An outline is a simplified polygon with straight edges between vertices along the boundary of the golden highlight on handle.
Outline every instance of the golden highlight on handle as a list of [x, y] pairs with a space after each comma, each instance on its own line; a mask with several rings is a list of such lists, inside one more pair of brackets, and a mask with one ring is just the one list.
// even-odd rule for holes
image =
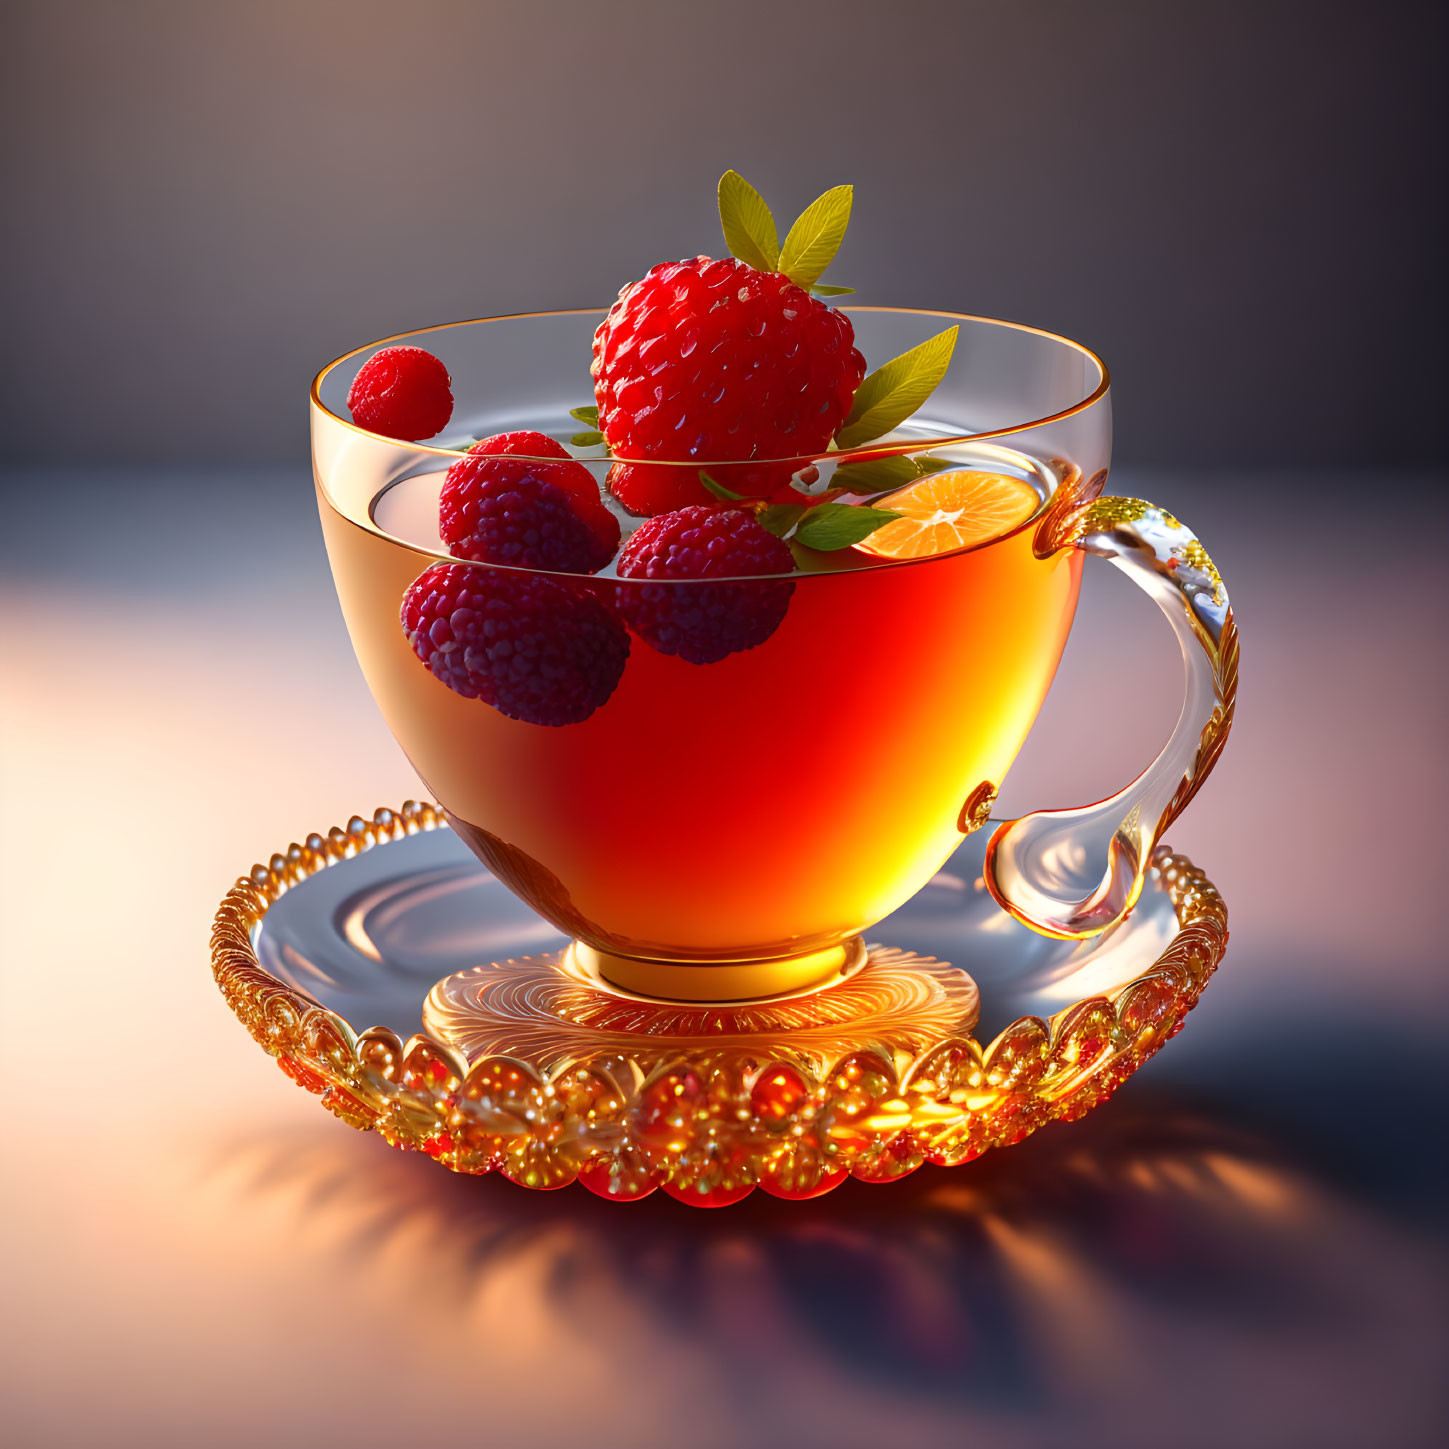
[[1222, 578], [1197, 537], [1170, 514], [1149, 503], [1122, 497], [1102, 497], [1065, 513], [1038, 542], [1039, 553], [1072, 546], [1105, 558], [1132, 578], [1161, 606], [1181, 645], [1187, 674], [1185, 703], [1170, 740], [1152, 764], [1130, 785], [1102, 802], [1077, 808], [1034, 812], [999, 826], [988, 844], [984, 873], [990, 893], [1007, 912], [1039, 933], [1059, 939], [1082, 939], [1100, 934], [1121, 920], [1139, 898], [1156, 843], [1203, 783], [1221, 753], [1232, 722], [1238, 673], [1238, 635]]

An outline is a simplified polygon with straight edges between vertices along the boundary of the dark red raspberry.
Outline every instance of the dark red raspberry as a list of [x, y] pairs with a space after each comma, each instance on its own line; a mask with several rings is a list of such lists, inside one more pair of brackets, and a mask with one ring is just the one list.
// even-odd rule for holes
[[[484, 438], [471, 445], [468, 451], [469, 456], [524, 457], [536, 463], [534, 472], [560, 487], [582, 505], [593, 504], [602, 507], [599, 490], [587, 468], [572, 457], [560, 442], [548, 435], [535, 430], [514, 430]], [[568, 466], [553, 467], [552, 459]]]
[[609, 487], [630, 511], [652, 515], [710, 501], [693, 468], [651, 468], [632, 460], [702, 461], [717, 482], [744, 496], [763, 498], [788, 482], [791, 466], [717, 467], [719, 460], [786, 459], [823, 452], [848, 412], [866, 369], [849, 319], [777, 273], [763, 273], [738, 260], [702, 257], [653, 267], [643, 279], [624, 290], [595, 334], [593, 370], [601, 430], [619, 461], [610, 471]]
[[746, 513], [730, 508], [692, 506], [648, 520], [631, 535], [619, 557], [617, 572], [624, 579], [659, 580], [733, 580], [729, 582], [634, 583], [618, 586], [619, 611], [633, 630], [655, 649], [695, 664], [709, 664], [762, 643], [773, 634], [784, 617], [794, 586], [791, 582], [767, 582], [753, 576], [791, 573], [795, 563], [788, 547]]
[[628, 636], [619, 622], [593, 593], [548, 578], [460, 563], [433, 565], [410, 586], [401, 605], [401, 623], [411, 647], [436, 678], [464, 698], [482, 700], [513, 719], [538, 725], [561, 726], [583, 721], [605, 703], [620, 680], [629, 652]]
[[356, 424], [371, 431], [401, 440], [419, 441], [433, 437], [447, 425], [454, 407], [449, 374], [440, 359], [420, 347], [396, 346], [382, 349], [361, 366], [348, 393], [347, 404]]
[[593, 573], [606, 565], [617, 550], [620, 532], [618, 520], [609, 512], [588, 469], [571, 459], [559, 443], [541, 433], [520, 430], [481, 440], [447, 472], [440, 498], [440, 534], [452, 554], [463, 559], [564, 572]]

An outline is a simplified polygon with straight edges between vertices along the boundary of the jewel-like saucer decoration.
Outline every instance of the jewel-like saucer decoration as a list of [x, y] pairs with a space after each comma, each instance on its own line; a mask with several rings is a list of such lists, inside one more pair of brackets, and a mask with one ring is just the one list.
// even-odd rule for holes
[[[1049, 1120], [1073, 1120], [1107, 1097], [1179, 1029], [1226, 948], [1226, 911], [1214, 886], [1186, 859], [1158, 850], [1145, 899], [1119, 933], [1150, 919], [1152, 899], [1170, 901], [1173, 929], [1162, 942], [1144, 935], [1156, 959], [1128, 981], [1049, 1015], [1019, 1017], [984, 1045], [971, 1034], [979, 1003], [970, 978], [941, 962], [878, 947], [856, 975], [812, 995], [745, 1006], [654, 1005], [618, 995], [549, 954], [456, 971], [408, 1001], [427, 995], [424, 1031], [404, 1038], [390, 1026], [358, 1027], [317, 999], [376, 1003], [318, 967], [304, 988], [279, 965], [265, 968], [256, 947], [266, 915], [284, 895], [325, 872], [358, 873], [357, 891], [316, 895], [365, 967], [387, 964], [359, 924], [357, 901], [372, 892], [355, 858], [416, 834], [448, 828], [440, 810], [411, 802], [293, 845], [237, 882], [220, 906], [213, 934], [213, 970], [228, 1004], [284, 1071], [347, 1123], [469, 1174], [498, 1171], [524, 1186], [554, 1189], [578, 1181], [603, 1196], [626, 1201], [661, 1188], [682, 1201], [714, 1207], [736, 1201], [757, 1187], [786, 1198], [814, 1197], [845, 1180], [888, 1181], [926, 1162], [953, 1166], [1025, 1137]], [[448, 870], [431, 865], [418, 895], [436, 905], [450, 888]], [[1089, 946], [1073, 962], [1073, 975], [1114, 944]], [[963, 960], [984, 943], [962, 939]]]
[[422, 1011], [425, 1030], [472, 1062], [491, 1054], [521, 1056], [550, 1074], [575, 1060], [626, 1057], [645, 1072], [698, 1052], [704, 1042], [712, 1053], [755, 1063], [778, 1059], [821, 1076], [837, 1060], [864, 1047], [886, 1056], [919, 1053], [936, 1039], [969, 1032], [979, 1016], [979, 992], [969, 976], [955, 967], [908, 952], [876, 947], [858, 972], [830, 986], [778, 1000], [714, 1005], [662, 1004], [619, 994], [584, 971], [570, 951], [479, 966], [447, 977], [433, 988]]

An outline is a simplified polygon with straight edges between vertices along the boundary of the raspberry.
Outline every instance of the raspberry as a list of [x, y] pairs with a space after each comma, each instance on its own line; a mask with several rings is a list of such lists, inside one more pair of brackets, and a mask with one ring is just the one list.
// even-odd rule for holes
[[693, 468], [651, 468], [633, 459], [700, 460], [717, 481], [743, 496], [767, 496], [790, 480], [792, 466], [717, 467], [719, 460], [784, 459], [823, 452], [849, 410], [866, 369], [847, 316], [812, 297], [780, 273], [763, 273], [740, 261], [702, 257], [654, 266], [642, 280], [625, 289], [595, 333], [592, 368], [601, 429], [619, 462], [610, 470], [609, 488], [630, 511], [652, 515], [710, 501]]
[[440, 359], [423, 349], [407, 345], [383, 348], [361, 366], [348, 393], [347, 403], [356, 424], [371, 431], [404, 441], [420, 441], [434, 436], [446, 426], [454, 410], [449, 374]]
[[482, 700], [510, 718], [537, 725], [560, 726], [584, 721], [609, 699], [623, 672], [629, 651], [628, 633], [594, 594], [541, 576], [508, 573], [468, 564], [435, 564], [409, 587], [401, 608], [401, 625], [412, 649], [438, 680], [465, 698]]
[[617, 569], [620, 578], [658, 580], [732, 580], [718, 583], [644, 583], [618, 587], [619, 611], [633, 630], [656, 650], [695, 664], [708, 664], [764, 643], [783, 620], [794, 586], [791, 582], [765, 582], [748, 576], [790, 573], [795, 563], [788, 547], [742, 510], [692, 506], [648, 520], [631, 535], [619, 558]]
[[[538, 432], [519, 431], [482, 439], [447, 474], [440, 497], [440, 533], [454, 556], [478, 561], [564, 572], [592, 573], [605, 566], [618, 548], [619, 522], [603, 504], [593, 477], [554, 440]], [[559, 461], [538, 461], [539, 454]]]
[[[602, 507], [598, 488], [587, 468], [573, 459], [561, 443], [549, 435], [533, 430], [516, 430], [489, 436], [471, 445], [463, 461], [481, 456], [522, 457], [533, 461], [532, 472], [563, 489], [581, 505], [593, 504]], [[566, 465], [562, 467], [555, 466], [552, 459]]]

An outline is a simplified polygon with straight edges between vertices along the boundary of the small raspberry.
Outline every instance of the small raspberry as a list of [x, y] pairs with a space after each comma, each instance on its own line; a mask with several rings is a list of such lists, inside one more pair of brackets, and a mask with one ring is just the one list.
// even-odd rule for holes
[[403, 441], [421, 441], [437, 435], [447, 424], [454, 408], [449, 374], [440, 359], [420, 347], [396, 346], [382, 349], [361, 366], [349, 390], [347, 404], [355, 422], [363, 428]]
[[[598, 488], [587, 468], [572, 457], [560, 442], [552, 437], [536, 430], [515, 430], [486, 437], [471, 445], [468, 451], [469, 456], [522, 457], [533, 461], [535, 473], [562, 488], [581, 504], [593, 503], [602, 506]], [[553, 459], [568, 466], [554, 468]]]
[[790, 463], [737, 467], [733, 461], [786, 459], [823, 452], [848, 412], [866, 369], [849, 319], [778, 273], [763, 273], [741, 261], [702, 257], [653, 267], [644, 278], [624, 290], [595, 335], [593, 369], [600, 427], [618, 461], [609, 474], [610, 491], [632, 512], [652, 515], [710, 501], [695, 469], [650, 467], [646, 460], [700, 461], [718, 482], [744, 497], [765, 497], [789, 482]]
[[447, 473], [440, 499], [440, 534], [454, 556], [471, 560], [563, 572], [592, 573], [607, 565], [617, 548], [620, 534], [619, 521], [608, 511], [587, 468], [572, 459], [557, 441], [538, 432], [518, 431], [481, 440]]
[[730, 654], [755, 647], [771, 637], [783, 619], [794, 587], [790, 582], [765, 582], [751, 576], [791, 573], [795, 560], [786, 544], [741, 510], [693, 505], [649, 520], [632, 533], [619, 558], [617, 569], [620, 578], [656, 580], [729, 580], [717, 583], [641, 583], [618, 587], [619, 610], [632, 629], [655, 649], [698, 665], [718, 662]]
[[538, 576], [493, 570], [469, 564], [435, 564], [409, 587], [401, 606], [401, 625], [412, 649], [438, 680], [465, 698], [482, 700], [510, 718], [537, 725], [560, 726], [584, 721], [608, 700], [622, 676], [629, 650], [628, 636], [621, 624], [592, 592]]

